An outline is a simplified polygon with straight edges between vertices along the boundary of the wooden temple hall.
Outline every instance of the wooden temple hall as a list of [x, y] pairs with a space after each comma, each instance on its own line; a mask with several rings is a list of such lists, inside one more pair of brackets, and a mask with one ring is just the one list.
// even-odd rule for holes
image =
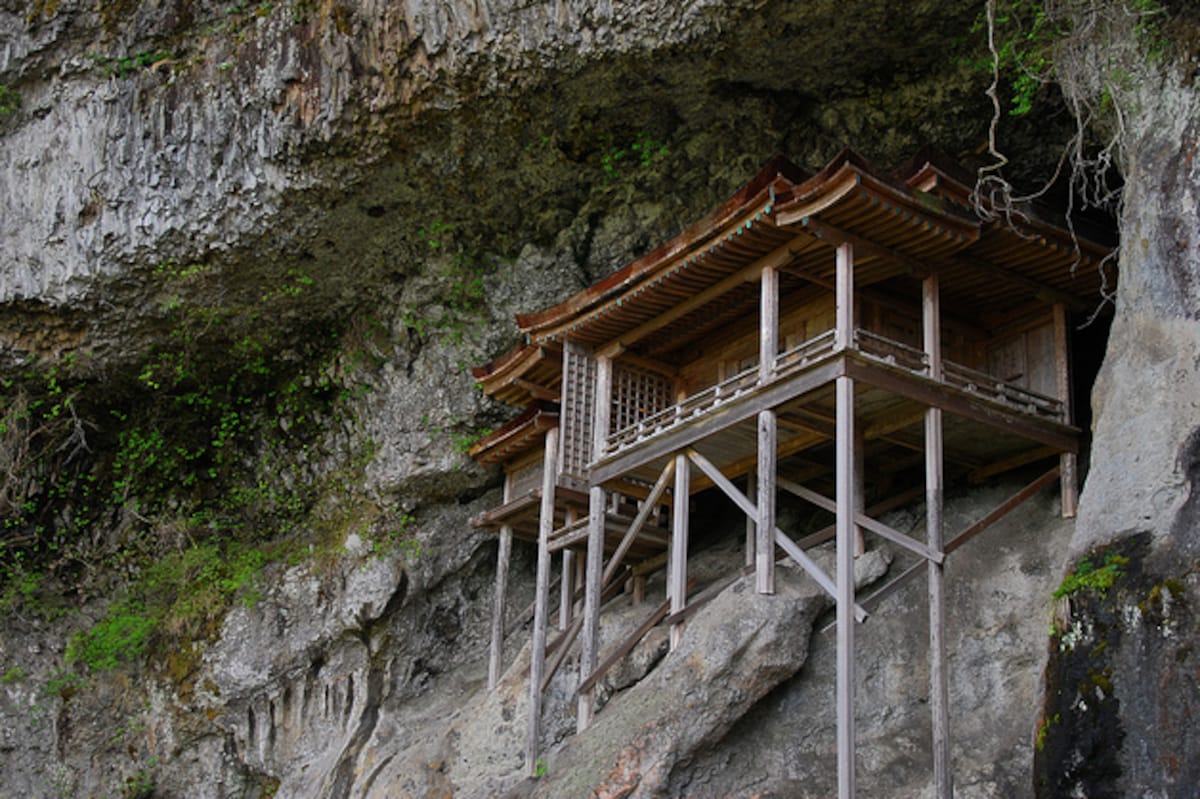
[[[472, 448], [475, 459], [505, 468], [503, 502], [473, 521], [500, 536], [490, 675], [493, 686], [503, 670], [506, 578], [513, 537], [537, 543], [527, 765], [535, 769], [542, 691], [569, 651], [579, 650], [578, 730], [590, 726], [596, 681], [655, 624], [669, 624], [672, 649], [687, 635], [685, 620], [705, 596], [688, 592], [689, 497], [703, 490], [721, 491], [747, 516], [744, 571], [753, 571], [758, 594], [772, 594], [777, 558], [790, 558], [836, 600], [838, 796], [854, 797], [855, 628], [879, 599], [906, 577], [925, 573], [928, 583], [933, 761], [937, 796], [952, 795], [943, 622], [943, 564], [956, 548], [1058, 477], [1064, 516], [1075, 514], [1078, 429], [1073, 427], [1069, 339], [1072, 316], [1096, 307], [1107, 250], [1035, 215], [1032, 208], [1001, 221], [980, 219], [971, 209], [969, 187], [946, 165], [917, 160], [901, 174], [882, 174], [848, 150], [812, 177], [777, 157], [721, 207], [665, 244], [556, 306], [518, 317], [520, 344], [474, 373], [486, 394], [520, 410], [511, 421]], [[1051, 470], [965, 532], [942, 529], [943, 486], [950, 480], [982, 480], [1044, 459]], [[645, 602], [646, 576], [666, 568], [666, 597], [648, 600], [649, 618], [634, 638], [605, 653], [598, 648], [601, 605], [624, 591]], [[855, 597], [853, 562], [875, 536], [916, 554], [917, 564], [869, 596]], [[797, 540], [775, 525], [778, 492], [788, 492], [836, 516], [832, 527]], [[922, 500], [927, 508], [925, 537], [919, 540], [875, 520], [883, 511]], [[836, 572], [828, 575], [805, 550], [836, 539]], [[559, 562], [556, 639], [548, 643], [553, 565]]]

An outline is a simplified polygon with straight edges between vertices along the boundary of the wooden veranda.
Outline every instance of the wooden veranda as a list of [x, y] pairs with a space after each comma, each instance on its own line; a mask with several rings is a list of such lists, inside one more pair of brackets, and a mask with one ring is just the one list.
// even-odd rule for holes
[[[513, 535], [538, 542], [527, 763], [534, 768], [546, 664], [551, 555], [562, 551], [559, 637], [551, 674], [577, 636], [580, 642], [579, 731], [591, 724], [595, 681], [630, 642], [599, 660], [599, 606], [627, 579], [641, 593], [650, 568], [667, 568], [667, 598], [646, 624], [670, 623], [672, 648], [679, 644], [689, 609], [687, 562], [690, 495], [715, 486], [747, 515], [746, 561], [760, 593], [773, 593], [776, 557], [790, 557], [837, 600], [839, 797], [854, 797], [854, 627], [868, 614], [853, 589], [853, 558], [876, 535], [919, 556], [928, 580], [934, 780], [938, 797], [952, 796], [943, 627], [943, 566], [947, 554], [1059, 474], [1064, 515], [1075, 514], [1077, 439], [1071, 403], [1070, 318], [1099, 298], [1107, 250], [1026, 209], [1002, 221], [980, 219], [969, 207], [969, 191], [951, 166], [926, 160], [900, 175], [883, 175], [848, 151], [808, 179], [784, 159], [775, 159], [727, 203], [661, 247], [551, 309], [517, 317], [524, 339], [514, 350], [474, 372], [486, 393], [525, 410], [471, 451], [478, 459], [506, 465], [504, 503], [475, 520], [501, 535], [490, 680], [494, 685], [503, 665], [505, 575]], [[1053, 471], [949, 543], [942, 528], [942, 496], [947, 479], [978, 482], [1049, 457], [1060, 461]], [[777, 491], [786, 491], [835, 515], [833, 528], [797, 541], [775, 524]], [[876, 520], [885, 509], [923, 497], [927, 513], [925, 539], [917, 540]], [[828, 576], [806, 553], [806, 548], [836, 538], [836, 573]]]

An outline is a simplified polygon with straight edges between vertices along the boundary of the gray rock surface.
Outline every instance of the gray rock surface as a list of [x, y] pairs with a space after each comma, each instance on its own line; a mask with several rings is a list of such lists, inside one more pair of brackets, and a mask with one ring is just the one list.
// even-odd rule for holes
[[1150, 531], [1190, 560], [1200, 556], [1200, 536], [1192, 498], [1200, 414], [1200, 244], [1193, 232], [1200, 217], [1200, 166], [1190, 154], [1200, 132], [1200, 103], [1192, 86], [1178, 84], [1179, 77], [1148, 85], [1128, 100], [1139, 111], [1131, 118], [1123, 220], [1117, 310], [1104, 363], [1093, 394], [1094, 423], [1093, 464], [1081, 499], [1080, 522], [1072, 550], [1078, 556], [1093, 547], [1131, 533]]
[[[1116, 60], [1131, 65], [1133, 79], [1120, 85], [1112, 100], [1121, 111], [1121, 170], [1125, 181], [1121, 222], [1120, 280], [1109, 347], [1091, 400], [1095, 414], [1092, 465], [1081, 499], [1068, 573], [1112, 565], [1120, 574], [1109, 589], [1084, 588], [1066, 599], [1051, 643], [1041, 722], [1045, 746], [1038, 759], [1035, 785], [1039, 798], [1063, 795], [1184, 797], [1196, 794], [1196, 742], [1190, 721], [1200, 708], [1195, 649], [1197, 582], [1200, 566], [1200, 264], [1200, 166], [1194, 157], [1200, 132], [1200, 105], [1190, 68], [1178, 63], [1161, 70], [1145, 54], [1146, 39], [1134, 39]], [[1091, 66], [1104, 45], [1082, 48], [1085, 79], [1072, 82], [1075, 98], [1087, 102], [1102, 92]], [[1172, 35], [1186, 51], [1198, 28], [1194, 13], [1173, 18]]]
[[[1028, 796], [1032, 770], [1033, 735], [1038, 719], [1045, 636], [1051, 612], [1049, 595], [1058, 583], [1061, 554], [1075, 523], [1058, 517], [1057, 493], [1047, 489], [947, 559], [947, 657], [950, 688], [952, 763], [957, 797]], [[717, 744], [710, 746], [673, 775], [665, 796], [689, 796], [706, 799], [733, 795], [803, 799], [836, 795], [835, 705], [836, 643], [833, 631], [814, 635], [808, 660], [798, 675], [764, 698]], [[928, 700], [928, 619], [924, 580], [921, 576], [882, 603], [856, 632], [857, 678], [858, 786], [862, 796], [932, 797], [931, 733]], [[1006, 483], [948, 500], [945, 517], [947, 532], [964, 529], [1016, 491], [1020, 484]], [[920, 507], [888, 521], [898, 529], [922, 536]], [[891, 573], [904, 569], [906, 562], [898, 558]]]
[[[5, 381], [33, 364], [74, 366], [92, 396], [124, 396], [152, 349], [180, 331], [168, 308], [220, 313], [226, 339], [266, 327], [278, 332], [274, 355], [294, 364], [330, 322], [355, 329], [376, 369], [345, 357], [330, 368], [370, 391], [324, 434], [326, 451], [365, 462], [355, 484], [326, 494], [299, 535], [319, 539], [344, 511], [346, 550], [333, 561], [268, 567], [261, 601], [231, 610], [210, 642], [195, 642], [200, 668], [180, 678], [149, 662], [78, 676], [63, 662], [67, 640], [103, 613], [105, 598], [81, 603], [65, 588], [66, 616], [5, 618], [0, 643], [0, 796], [492, 796], [523, 779], [521, 656], [497, 694], [481, 690], [494, 546], [465, 520], [498, 498], [496, 473], [474, 467], [459, 450], [505, 413], [479, 401], [464, 370], [513, 343], [512, 313], [544, 306], [610, 272], [710, 209], [776, 150], [816, 166], [845, 144], [892, 165], [929, 140], [966, 155], [983, 140], [990, 111], [980, 74], [954, 52], [980, 4], [950, 0], [914, 4], [707, 0], [619, 2], [485, 0], [239, 4], [206, 0], [0, 2], [0, 86], [20, 94], [20, 109], [0, 119], [0, 359]], [[1197, 518], [1197, 203], [1195, 91], [1178, 75], [1160, 84], [1138, 72], [1126, 122], [1123, 273], [1113, 343], [1095, 394], [1095, 449], [1071, 553], [1145, 530], [1156, 543], [1137, 588], [1113, 606], [1133, 620], [1112, 660], [1123, 738], [1121, 789], [1132, 795], [1185, 795], [1190, 739], [1174, 733], [1196, 706], [1187, 607], [1196, 603]], [[697, 618], [730, 646], [708, 666], [662, 655], [656, 639], [604, 687], [613, 694], [597, 725], [611, 736], [573, 739], [571, 664], [552, 684], [543, 728], [550, 773], [532, 792], [619, 775], [621, 764], [643, 763], [639, 794], [828, 796], [831, 783], [830, 644], [782, 621], [779, 605], [813, 615], [804, 590], [749, 618], [714, 611]], [[1044, 501], [962, 552], [951, 564], [956, 766], [962, 796], [1023, 795], [1028, 786], [1049, 591], [1057, 584], [1067, 530]], [[922, 593], [911, 586], [864, 628], [862, 778], [881, 793], [928, 794], [921, 684]], [[669, 673], [725, 676], [678, 700], [705, 720], [646, 718], [639, 750], [617, 727]], [[1057, 159], [1056, 121], [1006, 121], [1008, 151], [1034, 172]], [[410, 552], [373, 556], [366, 542], [401, 513], [415, 513]], [[518, 547], [513, 607], [529, 602], [530, 551]], [[299, 452], [315, 485], [341, 462]], [[103, 541], [129, 531], [128, 514], [92, 535]], [[482, 293], [464, 314], [462, 292], [478, 276]], [[1167, 579], [1179, 582], [1179, 605], [1162, 604]], [[771, 648], [742, 625], [761, 624], [777, 641]], [[264, 444], [255, 478], [273, 479]], [[633, 143], [657, 145], [649, 158], [631, 157]], [[613, 611], [613, 634], [637, 616]], [[204, 268], [185, 280], [169, 274], [194, 263]], [[227, 358], [221, 339], [200, 354]], [[107, 576], [115, 591], [130, 575]], [[1140, 679], [1149, 659], [1157, 679]]]

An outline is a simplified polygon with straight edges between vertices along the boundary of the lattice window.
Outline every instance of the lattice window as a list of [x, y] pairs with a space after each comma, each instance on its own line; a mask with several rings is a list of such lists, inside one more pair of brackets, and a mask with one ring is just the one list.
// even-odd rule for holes
[[586, 347], [568, 341], [565, 346], [560, 420], [561, 440], [561, 452], [559, 473], [566, 476], [586, 480], [588, 463], [592, 460], [593, 448], [594, 397], [596, 376], [596, 362]]
[[671, 406], [673, 402], [673, 383], [668, 377], [649, 369], [625, 364], [614, 362], [612, 409], [612, 431], [619, 431]]

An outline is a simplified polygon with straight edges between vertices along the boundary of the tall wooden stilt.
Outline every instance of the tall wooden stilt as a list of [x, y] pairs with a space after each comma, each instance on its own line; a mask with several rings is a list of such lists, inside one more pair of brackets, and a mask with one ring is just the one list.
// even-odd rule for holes
[[[576, 557], [574, 562], [575, 572], [575, 582], [576, 586], [586, 585], [586, 557]], [[573, 610], [575, 614], [582, 614], [584, 606], [584, 600], [576, 590]]]
[[[858, 510], [855, 504], [855, 455], [854, 380], [844, 376], [836, 379], [836, 473], [837, 531], [836, 535], [837, 631], [837, 669], [836, 692], [837, 719], [838, 799], [854, 799], [856, 753], [854, 706], [855, 681], [854, 608], [855, 603], [854, 558], [856, 531], [855, 516]], [[836, 338], [838, 348], [848, 348], [852, 345], [854, 325], [853, 300], [853, 248], [848, 242], [837, 247], [836, 292]]]
[[[606, 492], [602, 486], [594, 485], [589, 490], [589, 507], [588, 540], [580, 663], [581, 679], [594, 671], [598, 661], [599, 631], [599, 614], [601, 601], [604, 539], [607, 504]], [[600, 356], [597, 360], [593, 429], [593, 458], [601, 455], [610, 429], [612, 385], [612, 359]], [[590, 724], [593, 712], [594, 692], [590, 689], [579, 694], [577, 708], [577, 731], [582, 732]]]
[[[942, 564], [929, 560], [927, 564], [930, 641], [930, 696], [935, 796], [939, 799], [951, 799], [953, 792], [950, 753], [948, 682], [945, 663], [944, 614], [944, 573]], [[943, 518], [943, 422], [941, 409], [931, 407], [926, 410], [925, 427], [925, 468], [926, 472], [927, 544], [930, 550], [941, 553], [944, 545]], [[923, 339], [930, 377], [939, 381], [942, 376], [942, 360], [939, 280], [934, 273], [923, 280]]]
[[503, 671], [503, 651], [509, 566], [511, 558], [512, 536], [512, 527], [505, 525], [500, 530], [497, 564], [489, 657], [488, 688], [493, 690], [498, 683]]
[[[566, 630], [573, 620], [575, 603], [574, 598], [577, 586], [577, 574], [576, 561], [578, 560], [576, 552], [568, 548], [562, 551], [561, 564], [559, 611], [558, 627], [562, 630]], [[576, 515], [574, 509], [566, 509], [564, 523], [568, 526], [576, 521]]]
[[[496, 572], [490, 647], [489, 654], [488, 689], [495, 689], [503, 672], [503, 650], [506, 622], [508, 574], [510, 566], [513, 533], [511, 526], [503, 525], [500, 531]], [[502, 494], [502, 498], [505, 503], [511, 499], [512, 483], [511, 475], [506, 474]]]
[[854, 568], [857, 527], [853, 521], [857, 510], [854, 504], [854, 381], [847, 377], [838, 377], [836, 384], [837, 420], [836, 487], [837, 514], [836, 559], [837, 609], [837, 734], [839, 799], [855, 799], [855, 730], [854, 707], [855, 679], [854, 609], [855, 601]]
[[[1063, 422], [1074, 424], [1072, 387], [1070, 379], [1070, 355], [1069, 322], [1066, 307], [1060, 303], [1053, 306], [1058, 397], [1063, 402], [1064, 416]], [[1060, 460], [1061, 513], [1064, 518], [1074, 518], [1077, 512], [1078, 498], [1078, 482], [1077, 455], [1073, 453], [1063, 453]]]
[[576, 553], [569, 548], [562, 551], [558, 625], [560, 629], [565, 630], [570, 624], [573, 619], [574, 611], [574, 596], [576, 589], [576, 571], [575, 567]]
[[[775, 589], [774, 560], [775, 490], [777, 450], [777, 419], [774, 411], [769, 409], [759, 413], [758, 424], [757, 501], [756, 538], [755, 543], [756, 591], [761, 594], [773, 594]], [[776, 267], [766, 266], [761, 273], [759, 379], [764, 385], [774, 377], [779, 344], [779, 276]]]
[[[673, 528], [670, 544], [668, 572], [668, 591], [671, 614], [680, 612], [686, 608], [688, 534], [689, 520], [690, 464], [685, 454], [680, 453], [675, 456], [675, 483], [673, 495]], [[670, 626], [670, 647], [673, 652], [678, 646], [682, 637], [682, 622]]]
[[[746, 522], [745, 545], [745, 555], [744, 566], [753, 568], [756, 564], [756, 553], [757, 519], [747, 517]], [[746, 497], [757, 497], [757, 481], [755, 472], [751, 471], [747, 473]]]
[[[855, 474], [854, 489], [854, 504], [857, 509], [865, 508], [866, 504], [865, 477], [865, 440], [864, 431], [861, 425], [855, 427], [854, 448]], [[862, 526], [857, 526], [855, 533], [855, 546], [854, 551], [857, 558], [865, 553], [865, 538]]]
[[554, 514], [558, 436], [558, 428], [552, 428], [546, 433], [539, 525], [539, 533], [533, 637], [531, 649], [529, 723], [525, 757], [526, 770], [530, 776], [536, 776], [541, 708], [541, 684], [545, 668], [545, 653], [551, 559], [548, 544], [554, 525]]
[[756, 579], [756, 591], [761, 594], [773, 594], [775, 590], [775, 559], [774, 534], [776, 522], [777, 418], [774, 410], [765, 410], [759, 413], [758, 421], [757, 510], [755, 551]]

